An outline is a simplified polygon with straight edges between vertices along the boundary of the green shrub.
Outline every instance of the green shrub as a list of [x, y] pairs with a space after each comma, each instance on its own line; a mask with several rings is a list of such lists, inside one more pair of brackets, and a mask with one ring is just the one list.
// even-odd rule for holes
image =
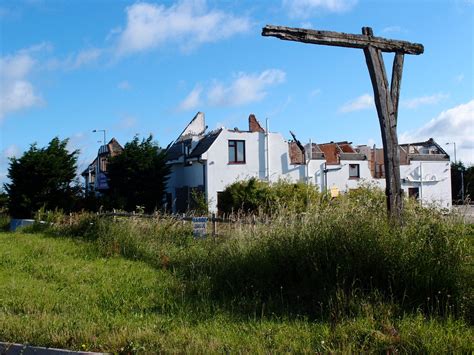
[[282, 209], [289, 210], [296, 213], [304, 212], [311, 204], [319, 204], [321, 201], [321, 196], [316, 187], [301, 182], [293, 183], [285, 180], [281, 180], [271, 184], [254, 178], [243, 181], [238, 181], [228, 186], [222, 193], [218, 203], [219, 210], [226, 214], [237, 212], [264, 214], [273, 214]]
[[[422, 311], [434, 315], [451, 315], [468, 318], [473, 314], [472, 255], [474, 235], [474, 228], [459, 222], [456, 216], [444, 215], [439, 211], [422, 207], [407, 201], [403, 226], [391, 225], [387, 219], [383, 192], [366, 186], [331, 201], [316, 191], [306, 203], [302, 197], [292, 202], [291, 195], [307, 193], [305, 185], [294, 187], [284, 182], [271, 187], [254, 179], [228, 190], [243, 202], [241, 206], [257, 208], [257, 196], [267, 196], [270, 201], [278, 201], [276, 196], [282, 196], [280, 206], [267, 218], [257, 218], [254, 223], [220, 226], [218, 239], [193, 239], [190, 224], [163, 216], [148, 219], [99, 217], [93, 214], [67, 216], [47, 227], [53, 235], [79, 237], [92, 241], [104, 256], [122, 255], [129, 258], [143, 260], [155, 267], [172, 269], [185, 283], [186, 291], [247, 315], [266, 312], [281, 314], [299, 314], [336, 319], [362, 313], [373, 304], [389, 304], [388, 312], [397, 313]], [[295, 213], [300, 207], [305, 213]]]
[[0, 213], [0, 231], [9, 231], [10, 227], [10, 217], [6, 214]]
[[359, 192], [347, 195], [323, 205], [308, 209], [304, 216], [283, 212], [271, 219], [270, 224], [215, 245], [199, 260], [200, 255], [194, 255], [192, 260], [193, 274], [205, 274], [211, 282], [212, 294], [218, 299], [241, 303], [241, 308], [249, 311], [256, 303], [274, 312], [288, 311], [316, 316], [322, 312], [327, 315], [342, 307], [344, 315], [351, 314], [354, 304], [362, 304], [358, 301], [374, 294], [385, 301], [393, 303], [399, 311], [411, 311], [422, 310], [429, 314], [454, 314], [460, 316], [473, 315], [472, 282], [467, 281], [473, 270], [469, 265], [472, 252], [468, 242], [474, 237], [472, 228], [442, 215], [437, 210], [407, 208], [405, 224], [401, 227], [391, 225], [387, 220], [382, 198], [376, 190], [371, 197]]
[[199, 190], [195, 189], [193, 189], [191, 195], [192, 200], [191, 203], [191, 211], [192, 211], [194, 215], [208, 215], [209, 213], [209, 208], [205, 193]]

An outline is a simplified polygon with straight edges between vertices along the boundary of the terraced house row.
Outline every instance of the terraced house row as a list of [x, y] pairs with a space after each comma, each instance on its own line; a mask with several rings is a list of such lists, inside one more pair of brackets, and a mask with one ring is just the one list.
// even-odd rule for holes
[[[322, 191], [330, 191], [333, 196], [358, 188], [362, 183], [385, 187], [385, 177], [383, 155], [383, 149], [364, 145], [354, 145], [349, 141], [324, 143], [310, 142], [301, 143], [290, 130], [291, 139], [285, 139], [281, 133], [270, 132], [261, 125], [252, 113], [249, 117], [247, 130], [222, 128], [211, 130], [207, 129], [204, 113], [198, 112], [167, 150], [167, 162], [171, 167], [171, 172], [167, 187], [165, 205], [168, 210], [177, 213], [185, 212], [192, 204], [193, 191], [202, 193], [208, 203], [211, 212], [216, 212], [220, 194], [228, 185], [236, 181], [253, 177], [271, 182], [283, 179], [294, 182], [301, 181], [314, 185]], [[432, 138], [427, 141], [399, 145], [400, 163], [400, 171], [404, 193], [426, 204], [434, 204], [443, 208], [451, 208], [451, 179], [449, 155]], [[112, 140], [109, 144], [100, 148], [98, 158], [83, 174], [90, 189], [99, 190], [105, 188], [100, 162], [111, 155], [119, 154], [120, 149], [117, 141]]]

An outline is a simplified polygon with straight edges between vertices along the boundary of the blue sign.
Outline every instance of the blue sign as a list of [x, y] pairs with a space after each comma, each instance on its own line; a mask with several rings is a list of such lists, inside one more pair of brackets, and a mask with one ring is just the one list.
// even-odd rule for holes
[[103, 190], [107, 189], [109, 188], [108, 183], [107, 176], [102, 172], [100, 172], [97, 177], [96, 189]]
[[192, 218], [193, 230], [193, 236], [197, 238], [201, 238], [206, 236], [207, 232], [207, 227], [208, 217], [194, 217]]

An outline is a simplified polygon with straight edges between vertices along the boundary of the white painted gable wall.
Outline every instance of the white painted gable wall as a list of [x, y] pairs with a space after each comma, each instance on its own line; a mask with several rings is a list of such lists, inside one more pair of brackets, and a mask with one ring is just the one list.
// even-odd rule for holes
[[[185, 186], [194, 187], [204, 184], [210, 211], [217, 212], [217, 193], [236, 181], [247, 179], [255, 177], [263, 180], [267, 179], [267, 169], [266, 138], [264, 133], [256, 132], [241, 132], [224, 129], [208, 150], [202, 157], [201, 163], [196, 161], [190, 166], [175, 165], [168, 184], [168, 190], [174, 194], [174, 188]], [[323, 190], [336, 186], [343, 193], [358, 187], [362, 181], [385, 189], [385, 179], [374, 179], [371, 174], [368, 160], [342, 160], [340, 165], [325, 165], [325, 160], [311, 160], [308, 165], [291, 165], [287, 142], [280, 133], [269, 133], [269, 169], [270, 181], [274, 182], [280, 179], [286, 179], [290, 181], [308, 181]], [[451, 192], [450, 163], [446, 161], [422, 161], [422, 168], [423, 178], [421, 195], [423, 203], [428, 204], [436, 203], [440, 207], [451, 208]], [[412, 161], [412, 165], [402, 165], [400, 169], [401, 178], [406, 180], [401, 186], [408, 194], [408, 187], [420, 187], [419, 167], [421, 162]], [[245, 140], [245, 164], [229, 164], [228, 140]], [[359, 164], [360, 179], [349, 179], [349, 164]], [[202, 169], [205, 164], [205, 173]]]

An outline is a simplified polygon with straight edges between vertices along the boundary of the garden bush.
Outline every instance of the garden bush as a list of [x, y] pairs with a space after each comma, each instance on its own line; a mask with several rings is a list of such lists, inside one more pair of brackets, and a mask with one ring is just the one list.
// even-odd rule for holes
[[[157, 215], [150, 219], [101, 217], [91, 214], [68, 216], [48, 227], [50, 234], [83, 238], [92, 241], [105, 256], [122, 255], [128, 258], [142, 260], [157, 268], [166, 268], [182, 279], [189, 295], [209, 298], [221, 306], [247, 314], [264, 312], [334, 318], [360, 314], [373, 304], [388, 304], [391, 313], [416, 312], [421, 311], [429, 315], [451, 315], [472, 320], [473, 309], [472, 258], [474, 228], [461, 222], [458, 217], [435, 209], [422, 208], [413, 201], [407, 201], [403, 226], [388, 223], [383, 192], [369, 187], [362, 188], [333, 200], [326, 199], [324, 195], [314, 194], [311, 201], [319, 199], [318, 203], [295, 202], [272, 212], [271, 216], [257, 219], [255, 224], [233, 224], [216, 238], [194, 239], [190, 225], [170, 217]], [[246, 188], [277, 200], [273, 190], [257, 181], [249, 181]], [[283, 195], [292, 193], [289, 185], [282, 184]], [[235, 195], [247, 197], [244, 187]], [[304, 212], [294, 212], [304, 207]]]
[[226, 214], [241, 212], [245, 214], [251, 213], [262, 214], [273, 214], [280, 209], [285, 209], [297, 213], [303, 212], [312, 204], [320, 204], [322, 196], [315, 186], [305, 184], [301, 182], [293, 183], [285, 180], [281, 180], [272, 184], [255, 178], [251, 178], [243, 181], [238, 181], [226, 187], [219, 198], [218, 205], [219, 210]]

